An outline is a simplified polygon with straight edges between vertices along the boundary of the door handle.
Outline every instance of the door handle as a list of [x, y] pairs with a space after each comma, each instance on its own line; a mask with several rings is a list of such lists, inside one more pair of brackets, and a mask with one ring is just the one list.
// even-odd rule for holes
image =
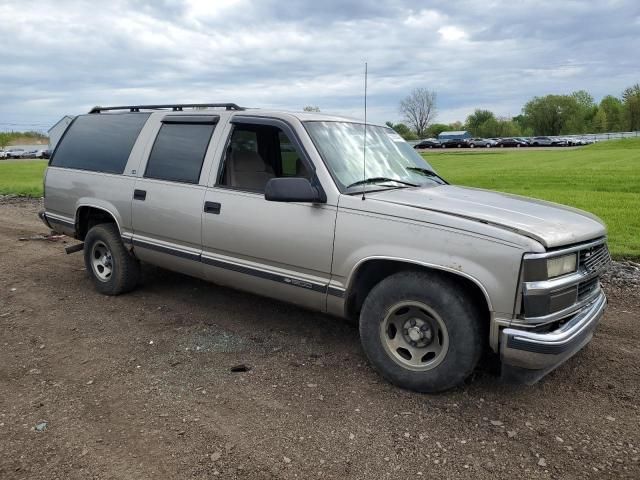
[[217, 202], [214, 202], [206, 201], [204, 205], [204, 212], [207, 213], [216, 214], [220, 214], [221, 208], [221, 204]]
[[148, 193], [144, 190], [135, 189], [134, 191], [134, 195], [133, 196], [134, 200], [139, 200], [144, 201], [146, 198], [146, 193]]

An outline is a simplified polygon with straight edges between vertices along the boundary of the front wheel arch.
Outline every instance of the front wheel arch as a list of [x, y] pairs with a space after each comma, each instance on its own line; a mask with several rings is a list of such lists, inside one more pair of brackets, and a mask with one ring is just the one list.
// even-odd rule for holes
[[435, 276], [441, 276], [452, 280], [461, 288], [469, 292], [483, 313], [484, 323], [489, 326], [490, 313], [492, 309], [490, 298], [487, 291], [477, 279], [462, 275], [457, 272], [453, 272], [432, 266], [391, 259], [373, 258], [364, 261], [357, 266], [351, 275], [345, 295], [345, 316], [353, 322], [357, 322], [364, 301], [369, 292], [379, 283], [386, 278], [396, 273], [404, 271], [423, 271]]

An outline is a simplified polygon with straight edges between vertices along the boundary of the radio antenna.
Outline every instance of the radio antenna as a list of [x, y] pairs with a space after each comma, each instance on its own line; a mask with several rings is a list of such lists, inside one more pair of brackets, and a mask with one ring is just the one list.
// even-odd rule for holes
[[366, 175], [366, 151], [367, 129], [367, 86], [368, 66], [366, 61], [365, 63], [364, 86], [364, 126], [363, 149], [363, 181], [362, 200], [365, 201]]

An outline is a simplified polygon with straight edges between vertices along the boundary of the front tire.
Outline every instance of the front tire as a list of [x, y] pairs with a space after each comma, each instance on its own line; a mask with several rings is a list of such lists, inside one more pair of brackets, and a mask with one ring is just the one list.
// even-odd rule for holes
[[450, 389], [461, 384], [473, 371], [482, 353], [481, 314], [468, 294], [458, 285], [447, 278], [422, 272], [400, 272], [385, 279], [375, 286], [365, 300], [360, 317], [360, 337], [365, 354], [376, 369], [390, 382], [401, 387], [420, 392], [434, 393]]
[[84, 253], [85, 267], [91, 278], [97, 291], [106, 295], [117, 295], [131, 291], [137, 286], [140, 275], [140, 265], [136, 258], [125, 248], [116, 225], [111, 223], [95, 225], [90, 229], [85, 238]]

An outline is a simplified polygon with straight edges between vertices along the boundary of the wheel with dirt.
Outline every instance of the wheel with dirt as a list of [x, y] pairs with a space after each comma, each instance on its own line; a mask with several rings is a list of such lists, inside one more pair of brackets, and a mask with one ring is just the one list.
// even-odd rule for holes
[[366, 298], [361, 312], [359, 325], [361, 341], [366, 355], [375, 368], [388, 380], [395, 385], [419, 392], [434, 393], [450, 389], [461, 384], [472, 372], [476, 366], [483, 350], [481, 314], [469, 295], [454, 282], [445, 277], [421, 272], [401, 272], [388, 277], [375, 286]]
[[117, 295], [133, 290], [138, 284], [140, 273], [139, 261], [125, 248], [116, 225], [111, 223], [97, 225], [91, 228], [85, 238], [84, 257], [86, 269], [92, 279], [97, 291], [106, 295]]

